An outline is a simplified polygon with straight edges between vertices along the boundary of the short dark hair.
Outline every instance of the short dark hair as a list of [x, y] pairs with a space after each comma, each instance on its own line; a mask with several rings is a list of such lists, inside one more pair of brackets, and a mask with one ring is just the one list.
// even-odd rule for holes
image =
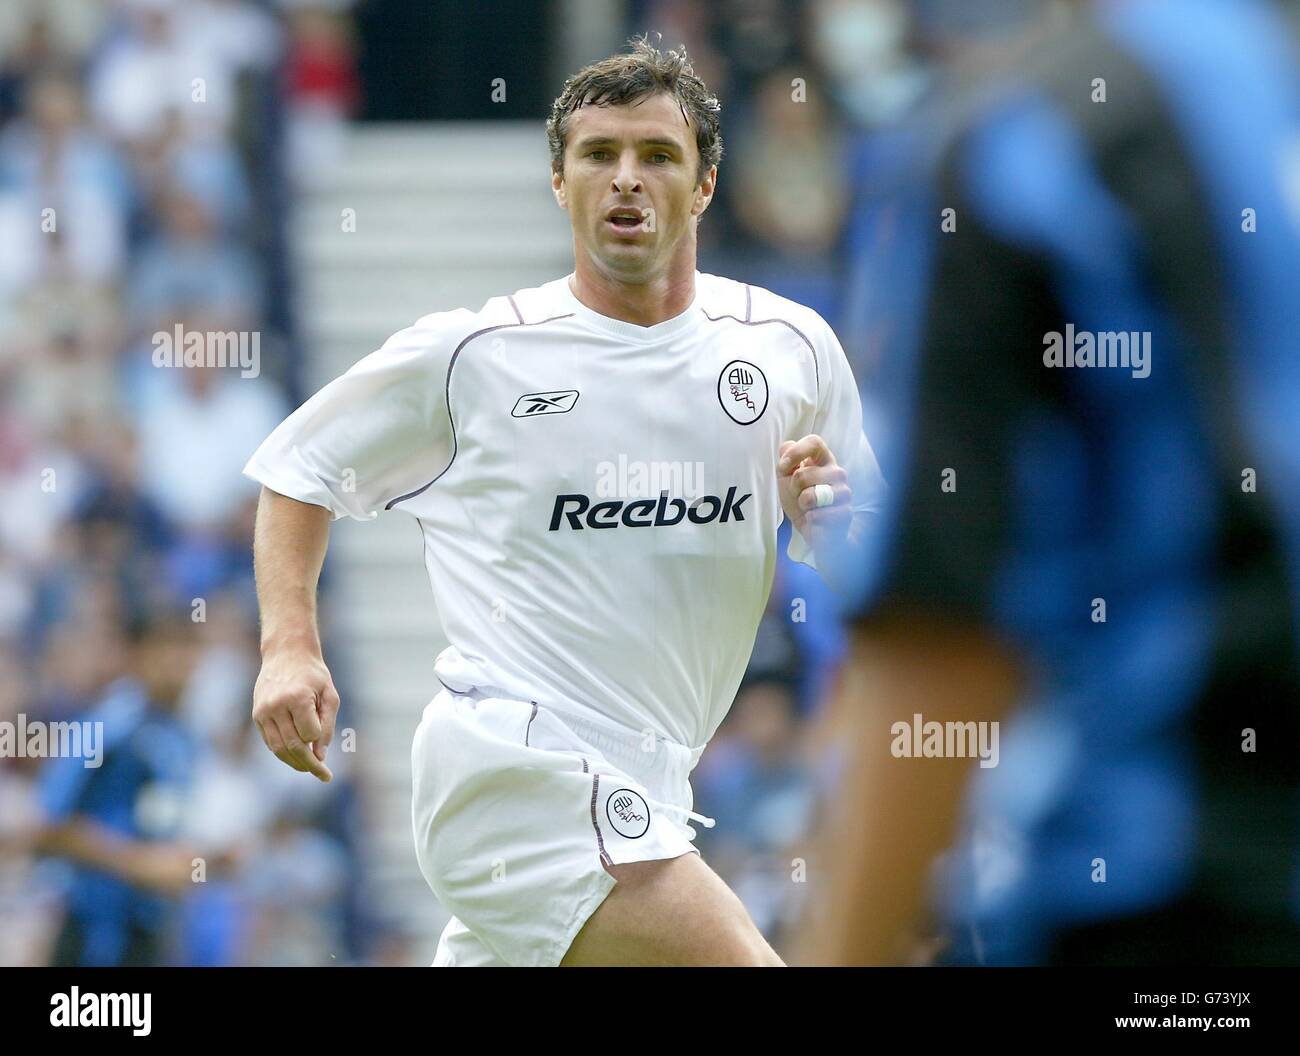
[[562, 173], [566, 138], [572, 115], [584, 105], [621, 105], [663, 93], [671, 95], [677, 102], [688, 122], [694, 122], [700, 159], [698, 177], [701, 182], [707, 172], [721, 161], [720, 102], [695, 74], [684, 47], [663, 52], [650, 45], [646, 36], [629, 40], [630, 52], [618, 54], [587, 66], [567, 80], [560, 95], [553, 104], [546, 128], [553, 172]]

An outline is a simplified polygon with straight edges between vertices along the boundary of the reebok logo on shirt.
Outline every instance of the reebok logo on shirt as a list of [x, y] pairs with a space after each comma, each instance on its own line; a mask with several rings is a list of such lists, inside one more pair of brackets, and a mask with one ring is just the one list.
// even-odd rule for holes
[[615, 528], [621, 525], [629, 527], [658, 527], [675, 525], [687, 518], [693, 523], [704, 524], [711, 522], [744, 521], [742, 506], [753, 494], [748, 492], [736, 499], [737, 487], [731, 485], [725, 498], [713, 495], [700, 496], [689, 504], [682, 498], [669, 499], [667, 491], [661, 492], [657, 500], [643, 499], [627, 502], [616, 500], [598, 502], [592, 505], [590, 497], [582, 494], [556, 495], [549, 531], [558, 531], [565, 520], [574, 530]]
[[512, 411], [512, 417], [530, 417], [539, 415], [565, 413], [573, 409], [580, 394], [577, 390], [563, 390], [541, 393], [526, 394], [520, 397]]

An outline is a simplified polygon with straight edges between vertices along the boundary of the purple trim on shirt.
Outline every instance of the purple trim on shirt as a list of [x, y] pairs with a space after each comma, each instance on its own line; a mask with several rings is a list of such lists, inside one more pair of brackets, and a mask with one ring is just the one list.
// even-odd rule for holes
[[[613, 863], [605, 848], [597, 817], [597, 805], [599, 781], [599, 773], [593, 775], [593, 788], [591, 800], [591, 817], [597, 840], [600, 859], [604, 865], [612, 865]], [[586, 769], [586, 760], [584, 759], [584, 772]]]
[[787, 320], [776, 318], [760, 320], [741, 319], [734, 315], [710, 316], [707, 312], [703, 312], [705, 318], [711, 322], [717, 322], [729, 319], [747, 326], [757, 326], [772, 323], [780, 323], [790, 328], [807, 346], [813, 358], [818, 396], [820, 400], [820, 373], [818, 360], [814, 346], [799, 328]]
[[475, 332], [464, 338], [454, 351], [448, 365], [446, 379], [446, 403], [453, 436], [453, 452], [447, 466], [429, 482], [420, 488], [389, 501], [383, 509], [390, 510], [397, 504], [420, 495], [440, 479], [451, 467], [458, 452], [458, 443], [450, 400], [450, 384], [453, 368], [461, 352], [469, 342], [483, 335], [503, 329], [524, 326], [537, 326], [561, 319], [571, 318], [574, 313], [568, 313], [531, 323], [518, 322], [494, 325]]

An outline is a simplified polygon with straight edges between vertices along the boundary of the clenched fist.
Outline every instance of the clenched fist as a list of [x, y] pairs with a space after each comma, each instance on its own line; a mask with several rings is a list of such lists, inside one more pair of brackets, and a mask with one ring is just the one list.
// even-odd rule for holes
[[[786, 516], [816, 552], [824, 542], [840, 542], [846, 538], [853, 520], [852, 493], [847, 482], [847, 473], [836, 461], [826, 442], [817, 434], [810, 434], [796, 441], [783, 441], [778, 452], [778, 485], [781, 504]], [[820, 495], [831, 500], [829, 504], [819, 505], [819, 485], [825, 486]]]
[[332, 773], [324, 762], [328, 746], [332, 741], [340, 699], [323, 659], [311, 651], [299, 650], [275, 652], [265, 656], [254, 690], [253, 718], [267, 747], [283, 762], [297, 770], [311, 773], [324, 782], [332, 780]]

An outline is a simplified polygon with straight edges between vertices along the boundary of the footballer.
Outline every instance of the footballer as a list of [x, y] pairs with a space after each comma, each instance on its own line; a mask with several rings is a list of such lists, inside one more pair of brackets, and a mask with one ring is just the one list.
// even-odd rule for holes
[[791, 520], [790, 557], [823, 569], [855, 544], [884, 489], [863, 425], [856, 384], [836, 335], [815, 311], [755, 286], [696, 271], [697, 226], [714, 195], [720, 158], [719, 106], [680, 50], [663, 52], [638, 39], [628, 51], [588, 66], [567, 81], [547, 121], [553, 194], [573, 226], [574, 268], [569, 276], [488, 300], [481, 308], [431, 313], [396, 334], [292, 413], [255, 452], [244, 471], [262, 484], [254, 543], [263, 655], [252, 715], [269, 749], [286, 764], [324, 780], [340, 701], [320, 649], [314, 597], [332, 520], [400, 509], [416, 519], [447, 645], [433, 666], [442, 688], [426, 707], [412, 744], [414, 840], [421, 872], [451, 918], [440, 939], [434, 965], [781, 965], [736, 896], [694, 850], [691, 823], [713, 824], [695, 810], [689, 776], [729, 708], [745, 671], [773, 580], [781, 518]]

